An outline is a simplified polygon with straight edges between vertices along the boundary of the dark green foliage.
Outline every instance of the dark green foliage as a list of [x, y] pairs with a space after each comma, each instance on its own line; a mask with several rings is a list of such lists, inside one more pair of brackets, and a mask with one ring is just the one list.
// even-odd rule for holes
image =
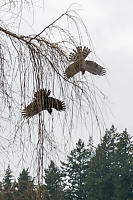
[[4, 191], [10, 191], [12, 186], [12, 178], [13, 180], [12, 172], [9, 165], [8, 166], [8, 167], [5, 173], [5, 175], [3, 181], [3, 187]]
[[30, 175], [29, 174], [28, 168], [27, 170], [23, 169], [23, 170], [20, 174], [18, 180], [18, 182], [13, 186], [16, 188], [15, 193], [15, 200], [35, 200], [34, 184], [32, 179]]
[[88, 200], [104, 200], [108, 199], [113, 200], [124, 200], [133, 199], [133, 192], [132, 194], [133, 188], [133, 153], [133, 145], [129, 136], [126, 130], [121, 133], [117, 133], [113, 125], [110, 130], [106, 132], [105, 136], [104, 136], [101, 144], [97, 147], [95, 155], [94, 155], [89, 164], [88, 175]]
[[110, 130], [111, 131], [106, 131], [105, 137], [104, 135], [101, 145], [100, 143], [96, 149], [95, 154], [89, 163], [88, 176], [88, 190], [89, 198], [87, 198], [91, 200], [95, 199], [102, 200], [107, 199], [111, 199], [113, 189], [112, 180], [112, 176], [110, 172], [110, 168], [112, 163], [113, 163], [114, 151], [114, 136], [115, 130], [113, 126]]
[[62, 169], [67, 179], [67, 186], [65, 190], [65, 195], [67, 199], [75, 200], [78, 199], [82, 200], [83, 199], [87, 199], [87, 193], [88, 193], [86, 185], [87, 171], [88, 167], [88, 163], [91, 153], [88, 149], [85, 148], [84, 141], [83, 143], [81, 139], [80, 138], [77, 144], [76, 142], [76, 148], [73, 150], [72, 150], [70, 154], [67, 158], [67, 163], [62, 162]]
[[2, 194], [3, 197], [1, 198], [8, 200], [13, 200], [13, 193], [12, 184], [13, 186], [12, 179], [13, 179], [12, 172], [9, 165], [8, 166], [8, 167], [5, 173], [5, 175], [3, 181], [3, 196]]
[[58, 167], [57, 168], [52, 160], [48, 168], [48, 169], [45, 170], [45, 178], [44, 176], [45, 182], [45, 186], [44, 184], [42, 194], [44, 199], [49, 200], [61, 200], [59, 199], [63, 200], [64, 198], [63, 188], [62, 175]]
[[[117, 133], [117, 137], [116, 150], [115, 158], [114, 175], [114, 195], [113, 200], [128, 199], [133, 199], [133, 143], [127, 132], [126, 128], [122, 133]], [[120, 191], [122, 192], [119, 192]]]

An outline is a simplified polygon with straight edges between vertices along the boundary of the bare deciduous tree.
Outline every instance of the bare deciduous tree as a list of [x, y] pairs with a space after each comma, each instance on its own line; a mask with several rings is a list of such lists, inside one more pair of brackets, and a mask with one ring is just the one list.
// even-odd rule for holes
[[[74, 10], [68, 10], [60, 16], [47, 26], [38, 34], [26, 35], [18, 34], [22, 31], [19, 29], [19, 33], [12, 31], [11, 27], [7, 25], [5, 21], [0, 21], [0, 97], [1, 105], [0, 109], [1, 115], [1, 119], [0, 123], [1, 127], [1, 139], [0, 149], [2, 152], [6, 150], [8, 157], [15, 155], [17, 160], [22, 163], [31, 160], [31, 166], [36, 163], [36, 167], [38, 174], [38, 181], [43, 175], [43, 170], [46, 159], [50, 157], [51, 149], [54, 153], [59, 150], [57, 141], [63, 140], [64, 147], [66, 145], [77, 122], [78, 120], [78, 126], [83, 126], [85, 131], [89, 132], [90, 128], [96, 125], [100, 128], [104, 125], [104, 121], [101, 108], [101, 103], [104, 103], [105, 95], [97, 88], [92, 80], [92, 76], [88, 74], [84, 75], [84, 76], [80, 73], [73, 78], [68, 80], [64, 75], [65, 70], [69, 64], [69, 53], [78, 46], [83, 46], [88, 41], [87, 45], [91, 50], [94, 58], [94, 54], [89, 34], [79, 15]], [[50, 89], [53, 96], [60, 97], [58, 98], [66, 103], [66, 111], [63, 113], [54, 113], [51, 117], [44, 111], [40, 113], [36, 116], [27, 120], [22, 117], [21, 112], [32, 100], [36, 91], [43, 88]], [[29, 5], [34, 3], [26, 0], [18, 2], [14, 0], [7, 1], [3, 1], [3, 4], [0, 4], [0, 8], [4, 10], [5, 8], [12, 13], [17, 8], [19, 8], [16, 17], [19, 28], [22, 16], [22, 8], [24, 4]]]

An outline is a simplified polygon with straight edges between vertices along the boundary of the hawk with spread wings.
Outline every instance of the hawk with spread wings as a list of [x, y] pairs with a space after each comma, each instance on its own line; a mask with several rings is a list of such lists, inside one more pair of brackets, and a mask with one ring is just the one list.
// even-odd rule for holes
[[77, 73], [81, 71], [83, 75], [84, 74], [86, 70], [87, 71], [91, 73], [92, 74], [102, 76], [106, 74], [106, 70], [95, 62], [94, 61], [86, 60], [85, 60], [88, 55], [91, 51], [91, 50], [86, 47], [82, 48], [82, 46], [77, 47], [77, 50], [75, 50], [73, 48], [73, 52], [71, 52], [69, 56], [69, 61], [74, 63], [69, 65], [67, 69], [66, 68], [64, 75], [65, 73], [65, 75], [68, 79], [74, 77]]
[[52, 111], [52, 108], [56, 109], [58, 111], [65, 111], [66, 108], [65, 103], [59, 100], [52, 97], [49, 97], [49, 96], [51, 92], [49, 89], [48, 91], [45, 89], [46, 90], [42, 89], [38, 90], [40, 91], [35, 92], [33, 101], [27, 106], [25, 108], [22, 112], [22, 114], [25, 118], [29, 118], [32, 117], [37, 114], [44, 110], [47, 110], [51, 115]]

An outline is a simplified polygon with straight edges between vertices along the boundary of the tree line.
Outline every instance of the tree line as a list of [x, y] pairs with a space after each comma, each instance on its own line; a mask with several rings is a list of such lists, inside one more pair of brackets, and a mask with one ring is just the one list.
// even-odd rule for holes
[[110, 130], [106, 130], [105, 134], [100, 143], [97, 147], [94, 147], [92, 138], [89, 139], [87, 146], [80, 138], [78, 141], [75, 148], [71, 151], [67, 158], [66, 162], [61, 162], [60, 166], [57, 166], [54, 161], [51, 161], [47, 169], [44, 169], [44, 184], [39, 187], [35, 183], [34, 178], [30, 176], [30, 173], [28, 169], [23, 169], [18, 178], [16, 182], [13, 179], [12, 171], [9, 165], [6, 171], [3, 179], [0, 183], [0, 199], [3, 200], [58, 200], [124, 200], [133, 200], [133, 143], [132, 139], [125, 128], [124, 132], [119, 133], [113, 125]]

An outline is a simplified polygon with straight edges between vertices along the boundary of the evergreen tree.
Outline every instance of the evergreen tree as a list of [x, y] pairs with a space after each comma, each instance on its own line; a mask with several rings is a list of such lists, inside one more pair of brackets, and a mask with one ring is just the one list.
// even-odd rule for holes
[[88, 200], [108, 200], [106, 199], [115, 200], [129, 200], [133, 199], [133, 193], [132, 195], [133, 187], [133, 147], [131, 139], [127, 133], [127, 130], [122, 133], [117, 133], [113, 125], [110, 130], [106, 132], [105, 137], [104, 135], [101, 145], [100, 143], [96, 149], [96, 150], [95, 154], [89, 163], [88, 174]]
[[20, 174], [18, 180], [18, 181], [14, 186], [16, 189], [15, 196], [15, 200], [35, 200], [34, 182], [32, 178], [29, 174], [28, 168], [27, 170], [23, 169], [23, 170]]
[[51, 161], [49, 166], [48, 169], [45, 170], [45, 175], [44, 177], [45, 181], [45, 185], [43, 187], [43, 191], [42, 193], [44, 200], [46, 199], [47, 200], [62, 200], [64, 199], [63, 188], [62, 180], [62, 176], [61, 172], [58, 167], [56, 167], [53, 161]]
[[8, 169], [7, 167], [3, 181], [3, 189], [4, 193], [3, 191], [5, 198], [5, 199], [9, 200], [13, 200], [13, 196], [12, 185], [13, 185], [12, 178], [13, 180], [12, 172], [10, 168], [10, 165], [8, 165]]
[[70, 154], [67, 158], [67, 163], [62, 162], [62, 169], [67, 179], [67, 186], [65, 191], [65, 195], [67, 199], [75, 200], [78, 199], [82, 200], [87, 199], [87, 193], [88, 191], [86, 185], [86, 180], [88, 164], [89, 157], [90, 159], [91, 152], [89, 149], [85, 148], [84, 141], [83, 143], [81, 139], [80, 138], [77, 144], [76, 142], [76, 148], [70, 152]]
[[114, 187], [114, 193], [113, 200], [120, 200], [122, 199], [129, 200], [133, 199], [133, 143], [132, 139], [128, 134], [126, 129], [121, 133], [117, 133], [117, 139], [115, 157], [115, 165], [113, 169], [114, 173], [114, 177], [113, 181]]
[[115, 129], [113, 125], [110, 130], [106, 132], [101, 144], [99, 144], [97, 148], [93, 157], [89, 163], [88, 172], [88, 200], [94, 200], [92, 199], [102, 200], [111, 199], [113, 194], [112, 174], [111, 173], [110, 169], [112, 164], [113, 164], [113, 160], [115, 148]]

